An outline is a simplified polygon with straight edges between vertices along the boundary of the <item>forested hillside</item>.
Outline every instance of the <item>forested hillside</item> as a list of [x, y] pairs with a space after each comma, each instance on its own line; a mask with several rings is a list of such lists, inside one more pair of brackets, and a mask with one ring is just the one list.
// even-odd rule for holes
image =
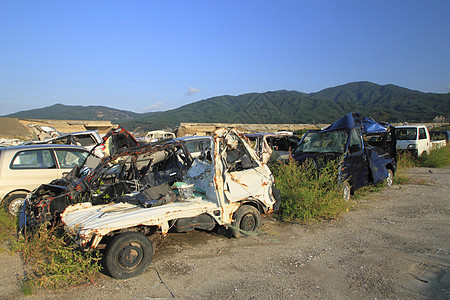
[[108, 120], [124, 125], [127, 129], [133, 129], [139, 127], [145, 130], [175, 127], [182, 122], [214, 122], [237, 123], [329, 123], [352, 111], [359, 111], [380, 121], [395, 122], [405, 121], [428, 122], [441, 115], [448, 119], [450, 115], [450, 94], [425, 93], [408, 89], [393, 85], [380, 85], [368, 82], [355, 82], [330, 88], [314, 93], [307, 94], [296, 91], [288, 91], [284, 90], [261, 93], [250, 93], [237, 96], [224, 95], [203, 100], [168, 111], [140, 114], [99, 106], [69, 106], [58, 104], [48, 107], [10, 114], [8, 117], [47, 119]]

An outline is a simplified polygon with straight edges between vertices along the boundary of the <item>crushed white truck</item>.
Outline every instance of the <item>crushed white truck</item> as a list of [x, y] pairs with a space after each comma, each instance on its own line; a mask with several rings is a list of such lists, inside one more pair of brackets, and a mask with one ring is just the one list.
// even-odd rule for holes
[[[261, 163], [256, 154], [241, 135], [232, 130], [219, 129], [211, 139], [210, 148], [205, 150], [192, 164], [180, 182], [171, 186], [166, 182], [112, 199], [108, 204], [94, 205], [90, 202], [80, 203], [67, 207], [61, 215], [61, 220], [67, 232], [72, 235], [77, 244], [84, 249], [105, 249], [105, 267], [111, 276], [122, 279], [136, 276], [144, 272], [150, 264], [153, 254], [151, 236], [155, 234], [165, 235], [169, 232], [184, 232], [196, 229], [211, 230], [217, 226], [229, 227], [235, 237], [257, 231], [261, 225], [261, 214], [270, 213], [276, 201], [273, 177], [267, 165]], [[138, 173], [143, 168], [152, 170], [160, 164], [157, 153], [150, 155], [144, 153], [131, 157], [130, 161]]]
[[419, 156], [425, 153], [429, 154], [431, 150], [446, 146], [446, 140], [437, 140], [433, 141], [428, 130], [426, 126], [422, 125], [409, 125], [407, 126], [400, 126], [396, 127], [396, 137], [397, 141], [396, 146], [398, 151], [407, 151], [411, 152], [415, 156]]

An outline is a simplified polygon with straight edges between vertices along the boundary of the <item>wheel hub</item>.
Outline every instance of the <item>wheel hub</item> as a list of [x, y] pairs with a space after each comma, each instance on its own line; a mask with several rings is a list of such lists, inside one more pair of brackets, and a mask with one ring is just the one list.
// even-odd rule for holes
[[10, 204], [8, 209], [9, 209], [10, 214], [14, 215], [12, 216], [17, 216], [19, 213], [20, 208], [22, 204], [24, 201], [24, 199], [14, 199]]
[[129, 244], [125, 246], [124, 246], [120, 252], [119, 255], [118, 260], [121, 266], [125, 267], [126, 268], [133, 268], [137, 266], [139, 264], [143, 257], [143, 251], [139, 244]]
[[241, 229], [245, 231], [250, 231], [254, 230], [254, 229], [256, 225], [256, 221], [254, 217], [250, 214], [246, 214], [242, 219], [241, 224]]

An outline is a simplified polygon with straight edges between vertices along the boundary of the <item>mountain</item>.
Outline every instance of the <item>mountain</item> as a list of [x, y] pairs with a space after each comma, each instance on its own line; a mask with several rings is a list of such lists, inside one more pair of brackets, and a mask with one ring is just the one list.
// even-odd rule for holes
[[236, 123], [302, 123], [327, 122], [347, 113], [332, 101], [328, 100], [318, 101], [306, 94], [295, 91], [282, 91], [243, 94], [239, 96], [219, 96], [189, 104], [176, 109], [156, 113], [144, 114], [137, 118], [126, 123], [132, 126], [144, 126], [144, 124], [148, 124], [155, 128], [158, 123], [160, 128], [177, 126], [181, 122], [197, 122], [204, 123], [213, 122]]
[[317, 99], [332, 100], [340, 107], [349, 111], [359, 111], [376, 119], [392, 122], [413, 121], [421, 122], [428, 121], [432, 121], [434, 117], [442, 115], [448, 119], [450, 114], [450, 94], [425, 93], [408, 89], [390, 84], [386, 85], [379, 85], [368, 82], [356, 82], [322, 90], [308, 95]]
[[252, 93], [236, 96], [223, 96], [215, 97], [189, 104], [176, 109], [157, 113], [144, 114], [137, 118], [125, 122], [129, 128], [148, 125], [152, 128], [176, 127], [180, 122], [202, 122], [253, 123], [330, 123], [352, 111], [359, 111], [377, 120], [391, 122], [415, 121], [419, 122], [430, 121], [437, 116], [442, 115], [448, 119], [450, 115], [450, 94], [425, 93], [411, 90], [393, 85], [380, 85], [368, 82], [354, 82], [308, 94], [295, 91], [279, 91], [260, 93]]
[[119, 110], [102, 106], [69, 106], [61, 104], [56, 104], [51, 106], [38, 109], [23, 111], [7, 115], [7, 117], [39, 119], [74, 120], [108, 120], [112, 121], [133, 119], [139, 116], [140, 114], [132, 112]]
[[380, 85], [369, 82], [353, 82], [309, 94], [296, 91], [288, 91], [284, 90], [261, 93], [250, 93], [237, 96], [224, 95], [199, 101], [168, 111], [140, 114], [98, 106], [67, 106], [59, 104], [44, 108], [26, 111], [8, 115], [10, 117], [45, 119], [109, 120], [121, 124], [131, 130], [138, 127], [144, 130], [167, 128], [175, 128], [180, 122], [197, 122], [202, 123], [213, 122], [236, 123], [330, 123], [352, 111], [359, 111], [380, 121], [395, 122], [411, 121], [418, 122], [428, 122], [441, 115], [448, 119], [450, 115], [450, 94], [425, 93], [408, 89], [390, 84], [386, 85]]

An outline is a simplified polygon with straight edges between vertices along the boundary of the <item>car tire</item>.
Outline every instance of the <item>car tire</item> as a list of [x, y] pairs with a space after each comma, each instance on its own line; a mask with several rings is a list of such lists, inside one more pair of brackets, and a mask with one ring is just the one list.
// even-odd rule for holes
[[387, 187], [391, 187], [393, 183], [393, 179], [394, 175], [392, 170], [391, 169], [387, 169], [388, 175], [385, 179], [385, 183]]
[[344, 201], [346, 202], [350, 200], [351, 194], [351, 186], [348, 181], [347, 181], [342, 184], [342, 196]]
[[232, 231], [233, 236], [237, 238], [254, 233], [261, 227], [262, 219], [260, 212], [254, 207], [250, 205], [243, 205], [233, 214], [233, 221], [231, 225]]
[[148, 238], [141, 233], [133, 232], [126, 232], [128, 233], [123, 233], [116, 236], [112, 239], [107, 248], [105, 258], [105, 267], [111, 276], [118, 279], [125, 279], [137, 276], [145, 272], [152, 260], [153, 254], [153, 249], [152, 244]]
[[2, 205], [5, 210], [5, 211], [14, 216], [18, 216], [20, 211], [20, 209], [27, 195], [26, 193], [18, 193], [10, 195], [3, 200]]

